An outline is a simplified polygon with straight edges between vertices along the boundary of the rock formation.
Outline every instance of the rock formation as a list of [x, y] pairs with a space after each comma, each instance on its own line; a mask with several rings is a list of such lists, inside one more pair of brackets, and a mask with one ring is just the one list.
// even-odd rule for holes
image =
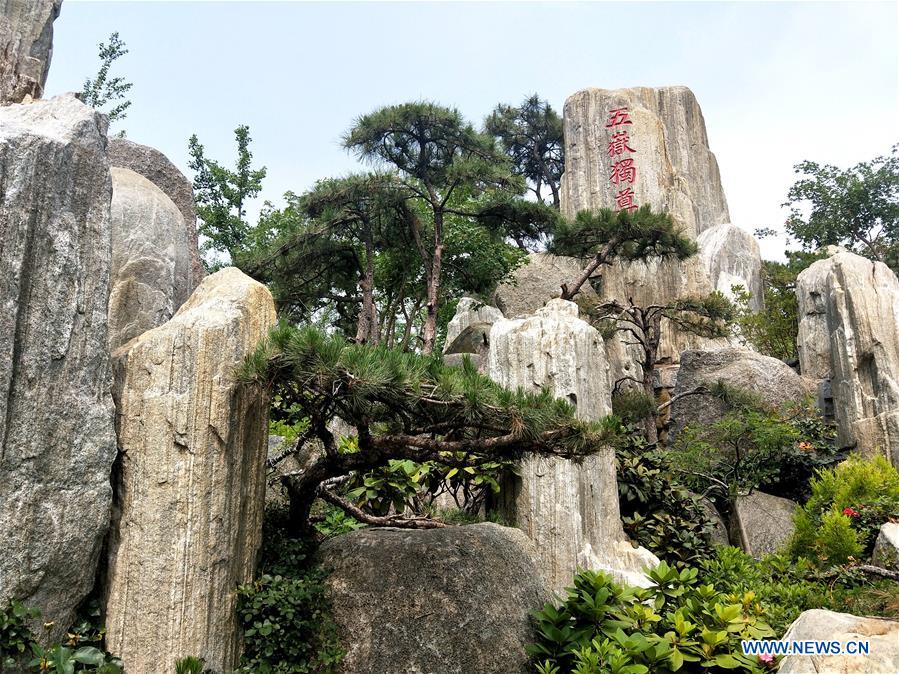
[[450, 352], [450, 348], [463, 331], [471, 325], [476, 323], [490, 325], [504, 317], [502, 312], [497, 308], [468, 297], [463, 297], [458, 302], [454, 316], [447, 325], [447, 333], [445, 342], [444, 353]]
[[213, 671], [231, 672], [237, 660], [240, 640], [235, 618], [235, 586], [251, 579], [261, 535], [267, 443], [267, 402], [256, 392], [236, 384], [236, 369], [275, 322], [274, 304], [268, 289], [231, 267], [206, 278], [170, 321], [137, 337], [114, 354], [116, 426], [120, 450], [116, 471], [116, 516], [110, 541], [106, 607], [107, 645], [127, 663], [129, 674], [173, 672], [175, 660], [190, 655], [202, 657]]
[[[592, 88], [577, 92], [567, 99], [564, 106], [565, 169], [561, 184], [561, 203], [563, 215], [573, 218], [579, 210], [618, 209], [616, 194], [628, 183], [614, 184], [611, 179], [613, 164], [622, 159], [632, 159], [637, 172], [632, 187], [638, 205], [650, 204], [655, 211], [668, 211], [685, 233], [695, 239], [703, 230], [730, 220], [716, 159], [710, 150], [702, 113], [693, 93], [686, 87], [640, 88], [610, 90]], [[621, 154], [609, 153], [613, 131], [628, 133], [627, 149]], [[630, 122], [607, 128], [612, 110], [626, 108]]]
[[899, 621], [878, 618], [862, 617], [820, 609], [814, 609], [802, 613], [790, 626], [783, 638], [788, 641], [818, 640], [827, 642], [838, 641], [844, 645], [849, 641], [868, 641], [869, 653], [865, 655], [790, 655], [783, 659], [778, 670], [779, 674], [891, 674], [899, 671]]
[[321, 545], [320, 556], [328, 577], [333, 616], [340, 630], [347, 653], [340, 670], [346, 674], [381, 674], [385, 672], [439, 672], [443, 674], [524, 674], [531, 671], [525, 647], [534, 640], [529, 614], [551, 599], [535, 561], [532, 543], [518, 530], [485, 523], [431, 530], [407, 530], [388, 528], [360, 530], [334, 538]]
[[755, 491], [750, 494], [736, 498], [732, 520], [732, 530], [730, 538], [748, 554], [758, 559], [781, 550], [792, 536], [794, 531], [793, 516], [799, 505], [791, 500], [771, 495], [759, 491]]
[[0, 97], [0, 105], [19, 103], [29, 97], [36, 99], [42, 96], [50, 64], [52, 53], [53, 22], [59, 14], [62, 0], [0, 0]]
[[144, 177], [129, 169], [112, 168], [112, 265], [109, 307], [109, 346], [113, 350], [141, 334], [169, 320], [190, 295], [194, 287], [190, 254], [191, 246], [181, 213], [165, 193]]
[[748, 307], [757, 312], [763, 307], [764, 299], [761, 275], [762, 260], [757, 240], [748, 232], [732, 224], [719, 224], [704, 230], [698, 235], [699, 256], [713, 289], [734, 300], [733, 286], [740, 286], [751, 295]]
[[108, 528], [111, 497], [109, 475], [116, 452], [106, 322], [110, 261], [110, 179], [106, 151], [106, 119], [69, 95], [27, 105], [0, 106], [0, 372], [0, 536], [5, 550], [0, 557], [0, 606], [12, 597], [42, 610], [43, 620], [56, 623], [48, 637], [57, 639], [71, 623], [76, 606], [92, 588], [102, 541]]
[[805, 374], [820, 377], [830, 374], [835, 416], [839, 430], [839, 441], [845, 446], [856, 446], [864, 456], [882, 454], [899, 467], [899, 281], [887, 266], [848, 252], [842, 252], [816, 262], [798, 276], [797, 281], [800, 321], [798, 341], [801, 371]]
[[[612, 448], [604, 448], [581, 463], [554, 457], [531, 457], [523, 462], [513, 488], [503, 490], [501, 508], [511, 521], [524, 530], [537, 547], [540, 566], [552, 590], [560, 593], [570, 582], [577, 567], [608, 570], [629, 584], [643, 583], [641, 568], [658, 563], [646, 550], [633, 548], [624, 535], [620, 519]], [[602, 339], [597, 330], [578, 318], [577, 305], [561, 300], [554, 300], [530, 318], [497, 321], [491, 330], [488, 369], [490, 378], [506, 387], [533, 390], [546, 386], [557, 396], [573, 404], [580, 419], [595, 420], [611, 412], [608, 370]]]
[[[500, 285], [493, 296], [494, 303], [506, 318], [521, 318], [531, 315], [552, 299], [559, 298], [561, 293], [561, 284], [578, 276], [586, 264], [573, 257], [556, 256], [544, 253], [531, 253], [526, 264], [518, 268], [513, 274], [511, 281]], [[591, 303], [598, 299], [589, 281], [582, 288], [578, 298], [579, 302]]]
[[894, 570], [899, 571], [899, 523], [887, 522], [882, 525], [879, 532], [872, 555], [872, 564]]
[[189, 293], [193, 291], [205, 275], [204, 269], [199, 253], [197, 239], [195, 206], [192, 182], [164, 155], [154, 148], [138, 144], [123, 138], [114, 138], [109, 141], [108, 153], [111, 166], [129, 169], [143, 176], [166, 194], [177, 207], [183, 217], [187, 247], [185, 253], [190, 261]]

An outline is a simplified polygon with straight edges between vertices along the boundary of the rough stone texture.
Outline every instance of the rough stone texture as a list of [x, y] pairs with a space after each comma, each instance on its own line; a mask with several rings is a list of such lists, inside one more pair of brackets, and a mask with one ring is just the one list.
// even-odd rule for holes
[[487, 523], [432, 530], [408, 530], [381, 528], [356, 531], [325, 542], [319, 554], [327, 571], [333, 617], [339, 626], [348, 655], [340, 667], [345, 674], [381, 674], [385, 672], [428, 674], [507, 674], [531, 672], [525, 648], [534, 638], [529, 616], [550, 598], [534, 558], [533, 546], [519, 530]]
[[112, 138], [109, 143], [109, 157], [111, 166], [129, 169], [145, 177], [165, 193], [177, 207], [183, 217], [187, 247], [185, 252], [190, 262], [190, 272], [188, 293], [193, 291], [205, 275], [204, 269], [199, 253], [196, 226], [196, 214], [192, 182], [163, 154], [154, 148], [136, 143], [123, 138]]
[[[776, 408], [793, 401], [798, 401], [814, 393], [808, 382], [782, 361], [744, 348], [724, 348], [710, 351], [686, 351], [682, 353], [674, 397], [693, 390], [701, 385], [712, 386], [719, 382], [755, 394], [763, 403]], [[695, 426], [711, 424], [723, 417], [726, 412], [726, 406], [720, 399], [711, 395], [701, 394], [687, 396], [676, 400], [672, 406], [672, 432], [676, 434], [689, 425]]]
[[111, 171], [113, 188], [112, 207], [112, 264], [109, 309], [109, 349], [114, 350], [140, 334], [169, 320], [190, 295], [193, 289], [189, 242], [181, 213], [170, 199], [150, 181], [132, 170], [113, 167]]
[[116, 451], [105, 310], [109, 291], [111, 186], [105, 150], [106, 119], [69, 95], [26, 105], [0, 106], [0, 541], [0, 606], [12, 597], [42, 609], [43, 620], [56, 622], [48, 638], [58, 638], [71, 623], [75, 607], [93, 586], [102, 541], [107, 530], [112, 496], [109, 477]]
[[655, 211], [668, 211], [687, 235], [695, 239], [703, 230], [730, 220], [716, 159], [709, 147], [703, 115], [693, 93], [684, 86], [654, 88], [645, 87], [610, 90], [593, 88], [580, 91], [567, 98], [564, 107], [565, 170], [561, 183], [561, 210], [566, 217], [574, 217], [579, 210], [597, 210], [602, 207], [615, 208], [618, 188], [610, 179], [613, 162], [620, 157], [611, 158], [607, 149], [611, 131], [606, 127], [611, 109], [628, 107], [632, 124], [615, 127], [614, 131], [627, 130], [634, 153], [620, 156], [633, 159], [638, 172], [633, 187], [638, 205], [650, 204]]
[[761, 272], [762, 262], [758, 242], [752, 235], [741, 228], [731, 224], [719, 224], [704, 230], [698, 235], [699, 256], [714, 289], [733, 299], [732, 287], [739, 285], [751, 294], [749, 306], [754, 312], [763, 308], [764, 300]]
[[888, 522], [883, 524], [880, 529], [878, 537], [876, 540], [872, 556], [872, 564], [894, 570], [899, 571], [899, 523]]
[[479, 323], [489, 325], [504, 317], [502, 312], [497, 308], [467, 297], [463, 297], [458, 302], [454, 316], [448, 323], [444, 352], [448, 354], [453, 343], [466, 328], [472, 324]]
[[[804, 374], [823, 377], [825, 368], [830, 371], [835, 416], [839, 431], [839, 441], [845, 446], [855, 445], [864, 456], [885, 455], [895, 466], [899, 466], [899, 281], [887, 266], [848, 252], [840, 252], [827, 259], [816, 262], [800, 274], [797, 280], [797, 294], [801, 319], [799, 337], [800, 363]], [[821, 346], [829, 344], [829, 353]]]
[[26, 97], [41, 98], [46, 81], [52, 54], [53, 21], [59, 14], [62, 0], [0, 0], [0, 105], [22, 102]]
[[261, 535], [267, 441], [267, 402], [257, 391], [237, 386], [235, 370], [275, 322], [274, 303], [268, 290], [233, 267], [208, 276], [169, 322], [134, 339], [114, 354], [116, 422], [120, 453], [116, 469], [116, 516], [110, 541], [106, 607], [107, 644], [110, 651], [125, 660], [129, 674], [173, 672], [175, 660], [188, 655], [202, 657], [213, 671], [231, 672], [237, 660], [240, 640], [235, 620], [235, 585], [251, 579]]
[[[504, 489], [500, 506], [508, 518], [524, 531], [537, 546], [540, 567], [553, 591], [560, 592], [569, 584], [577, 567], [609, 570], [620, 579], [633, 584], [645, 583], [641, 569], [659, 563], [648, 551], [633, 547], [625, 537], [620, 520], [613, 450], [604, 448], [579, 464], [556, 457], [530, 457], [523, 462], [513, 489]], [[611, 413], [608, 371], [602, 339], [598, 331], [577, 317], [578, 311], [576, 304], [556, 299], [529, 318], [497, 321], [491, 330], [488, 369], [490, 378], [506, 387], [534, 390], [546, 385], [556, 396], [575, 404], [579, 418], [593, 420]]]
[[[575, 279], [587, 264], [573, 257], [556, 256], [544, 253], [531, 253], [526, 264], [514, 271], [511, 283], [501, 284], [496, 290], [493, 300], [505, 318], [520, 318], [529, 316], [545, 305], [549, 300], [559, 298], [561, 291], [561, 283]], [[597, 298], [589, 281], [582, 288], [577, 301], [594, 302]]]
[[793, 515], [798, 506], [794, 501], [756, 491], [749, 495], [738, 497], [734, 509], [731, 540], [737, 542], [746, 553], [756, 558], [777, 552], [783, 547], [794, 532]]
[[714, 529], [711, 538], [713, 543], [721, 545], [729, 545], [729, 536], [727, 526], [723, 518], [711, 500], [704, 497], [699, 497], [699, 503], [705, 513], [713, 523]]
[[878, 618], [862, 617], [820, 609], [813, 609], [802, 613], [789, 628], [784, 636], [784, 640], [793, 641], [818, 640], [823, 641], [838, 641], [843, 644], [849, 641], [868, 641], [870, 650], [868, 655], [794, 655], [785, 657], [778, 670], [779, 674], [894, 674], [899, 671], [899, 621]]

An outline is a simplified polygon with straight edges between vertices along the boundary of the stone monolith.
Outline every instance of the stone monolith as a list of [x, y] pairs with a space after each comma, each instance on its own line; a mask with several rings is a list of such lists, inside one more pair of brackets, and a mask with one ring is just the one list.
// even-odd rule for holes
[[764, 304], [763, 288], [761, 276], [762, 262], [759, 245], [754, 236], [740, 227], [727, 223], [714, 226], [704, 230], [698, 235], [699, 257], [713, 288], [731, 299], [735, 299], [733, 287], [740, 286], [751, 295], [747, 306], [754, 311], [760, 310]]
[[53, 22], [59, 16], [62, 0], [0, 0], [0, 105], [19, 103], [28, 98], [36, 99], [42, 97], [52, 55]]

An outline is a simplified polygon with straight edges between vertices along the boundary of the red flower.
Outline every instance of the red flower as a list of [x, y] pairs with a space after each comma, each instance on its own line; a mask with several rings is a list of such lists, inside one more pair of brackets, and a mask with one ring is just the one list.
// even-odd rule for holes
[[861, 514], [855, 510], [851, 507], [847, 507], [842, 510], [844, 515], [851, 517], [857, 517]]

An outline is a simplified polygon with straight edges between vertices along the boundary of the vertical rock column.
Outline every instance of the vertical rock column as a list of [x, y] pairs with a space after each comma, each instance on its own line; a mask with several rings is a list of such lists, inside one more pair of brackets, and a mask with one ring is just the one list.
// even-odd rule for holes
[[177, 659], [190, 655], [205, 658], [207, 667], [217, 672], [231, 672], [238, 660], [240, 639], [235, 616], [236, 586], [251, 579], [261, 537], [267, 436], [267, 401], [236, 383], [236, 370], [276, 321], [270, 291], [233, 267], [208, 276], [169, 322], [139, 336], [114, 353], [116, 428], [121, 452], [115, 480], [117, 515], [111, 537], [106, 606], [109, 649], [124, 660], [129, 674], [172, 672]]
[[0, 0], [0, 105], [22, 102], [26, 97], [41, 98], [47, 77], [52, 53], [53, 22], [59, 14], [62, 0]]
[[111, 498], [110, 471], [116, 454], [106, 320], [110, 267], [110, 176], [106, 153], [106, 119], [69, 95], [31, 104], [0, 107], [0, 542], [0, 606], [11, 598], [41, 609], [43, 621], [55, 623], [48, 637], [59, 638], [72, 622], [75, 608], [93, 586], [102, 542], [108, 528]]
[[[556, 457], [530, 457], [523, 462], [513, 493], [504, 490], [502, 507], [506, 515], [535, 542], [542, 571], [551, 589], [560, 593], [570, 583], [578, 567], [611, 571], [619, 580], [634, 584], [642, 584], [641, 568], [659, 563], [652, 554], [641, 548], [633, 548], [624, 535], [620, 519], [613, 451], [608, 447], [579, 463]], [[490, 332], [489, 375], [495, 381], [511, 389], [536, 390], [544, 386], [576, 407], [579, 419], [594, 420], [611, 413], [609, 380], [602, 339], [598, 331], [579, 319], [577, 305], [556, 298], [530, 318], [496, 321]]]

